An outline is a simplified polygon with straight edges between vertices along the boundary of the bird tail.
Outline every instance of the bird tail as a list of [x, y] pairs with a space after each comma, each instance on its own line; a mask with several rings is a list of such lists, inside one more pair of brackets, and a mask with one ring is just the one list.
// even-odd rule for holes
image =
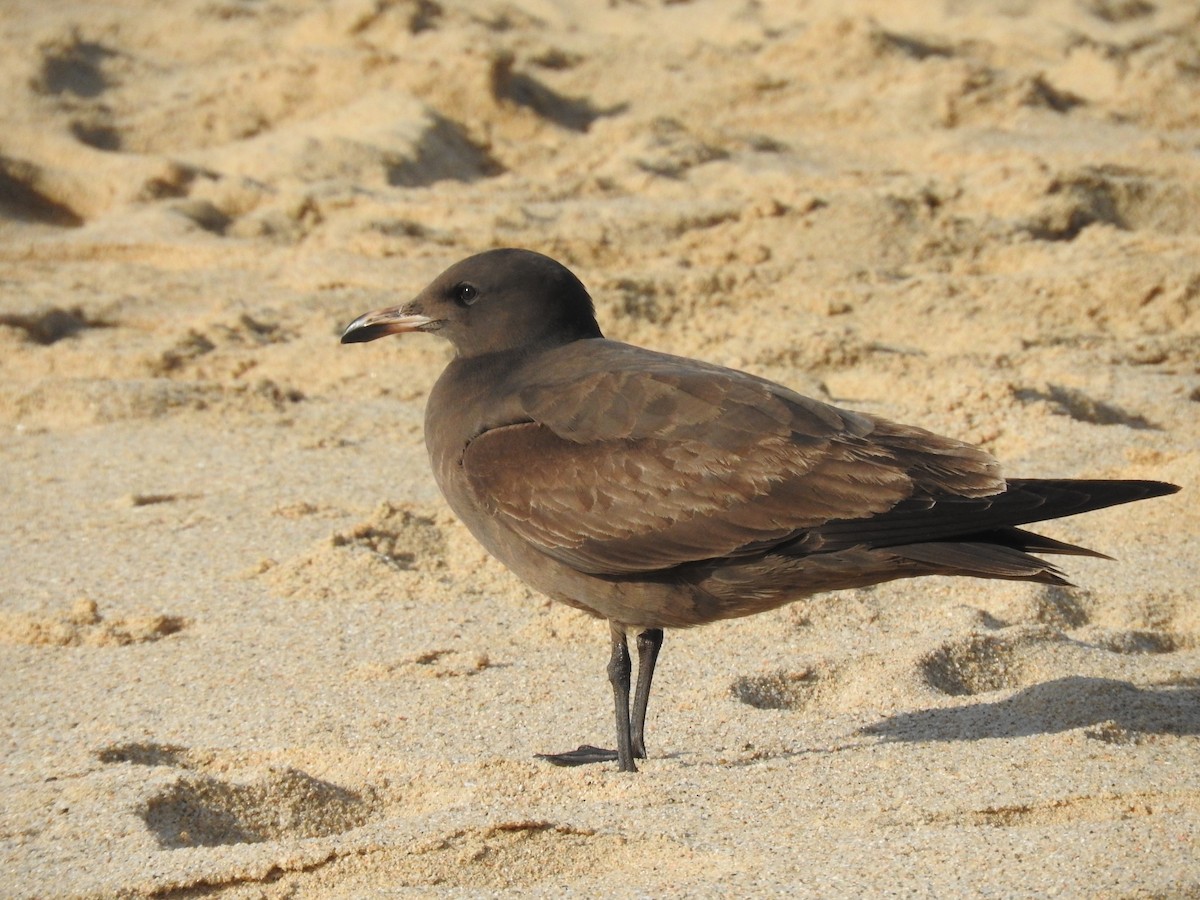
[[[918, 574], [936, 574], [1025, 581], [1064, 586], [1071, 585], [1056, 566], [1031, 554], [1009, 546], [973, 541], [943, 541], [938, 542], [904, 545], [888, 548], [889, 554], [918, 564], [925, 572]], [[1102, 555], [1084, 551], [1088, 555]]]

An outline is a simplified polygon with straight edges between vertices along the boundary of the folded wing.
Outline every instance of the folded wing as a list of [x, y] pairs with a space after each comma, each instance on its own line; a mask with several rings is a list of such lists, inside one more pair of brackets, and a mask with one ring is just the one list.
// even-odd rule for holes
[[478, 501], [502, 523], [548, 555], [585, 573], [618, 575], [652, 572], [703, 560], [746, 555], [801, 540], [824, 525], [875, 519], [956, 498], [975, 500], [1004, 491], [1004, 483], [991, 456], [971, 445], [831, 407], [743, 373], [605, 342], [609, 347], [579, 371], [555, 372], [521, 390], [520, 399], [529, 420], [483, 432], [469, 444], [463, 458], [464, 472]]

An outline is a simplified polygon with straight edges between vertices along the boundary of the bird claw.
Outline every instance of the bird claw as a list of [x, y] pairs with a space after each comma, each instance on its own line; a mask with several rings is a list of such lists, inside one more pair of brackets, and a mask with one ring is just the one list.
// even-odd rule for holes
[[556, 754], [535, 754], [536, 758], [542, 759], [556, 766], [571, 767], [594, 763], [617, 761], [619, 756], [616, 751], [584, 744], [573, 751]]

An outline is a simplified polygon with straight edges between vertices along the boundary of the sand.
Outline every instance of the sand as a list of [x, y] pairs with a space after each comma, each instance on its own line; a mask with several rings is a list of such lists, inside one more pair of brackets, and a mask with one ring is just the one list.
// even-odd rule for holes
[[[1200, 17], [1186, 0], [958, 0], [897, 2], [269, 0], [8, 0], [0, 19], [0, 672], [0, 896], [17, 897], [866, 896], [1184, 897], [1200, 895], [1200, 513]], [[340, 347], [339, 330], [359, 312], [405, 300], [456, 258], [505, 244], [534, 248], [567, 262], [591, 289], [608, 336], [750, 370], [820, 398], [984, 444], [1017, 476], [1158, 477], [1184, 486], [1179, 495], [1053, 523], [1045, 532], [1116, 556], [1064, 561], [1077, 590], [937, 578], [815, 597], [752, 619], [666, 635], [641, 774], [550, 767], [532, 755], [612, 740], [606, 626], [534, 595], [475, 546], [435, 492], [421, 439], [422, 406], [449, 348], [426, 335]]]

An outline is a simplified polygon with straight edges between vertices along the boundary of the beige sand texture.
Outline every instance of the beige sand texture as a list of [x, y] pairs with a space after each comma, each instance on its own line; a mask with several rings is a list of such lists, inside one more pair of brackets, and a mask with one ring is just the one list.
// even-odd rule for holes
[[[1200, 897], [1200, 114], [1200, 15], [1193, 0], [610, 0], [120, 0], [6, 0], [0, 13], [0, 626], [0, 897], [947, 896]], [[830, 401], [984, 444], [1013, 475], [1161, 478], [1184, 486], [1180, 495], [1048, 524], [1044, 532], [1118, 558], [1064, 560], [1077, 590], [933, 578], [807, 599], [769, 615], [668, 635], [650, 713], [650, 758], [633, 778], [604, 767], [554, 769], [532, 754], [613, 741], [605, 625], [537, 597], [478, 549], [435, 493], [421, 438], [422, 406], [449, 348], [428, 335], [340, 347], [339, 330], [358, 313], [407, 299], [450, 262], [490, 246], [526, 246], [561, 258], [590, 286], [608, 336], [750, 370]]]

